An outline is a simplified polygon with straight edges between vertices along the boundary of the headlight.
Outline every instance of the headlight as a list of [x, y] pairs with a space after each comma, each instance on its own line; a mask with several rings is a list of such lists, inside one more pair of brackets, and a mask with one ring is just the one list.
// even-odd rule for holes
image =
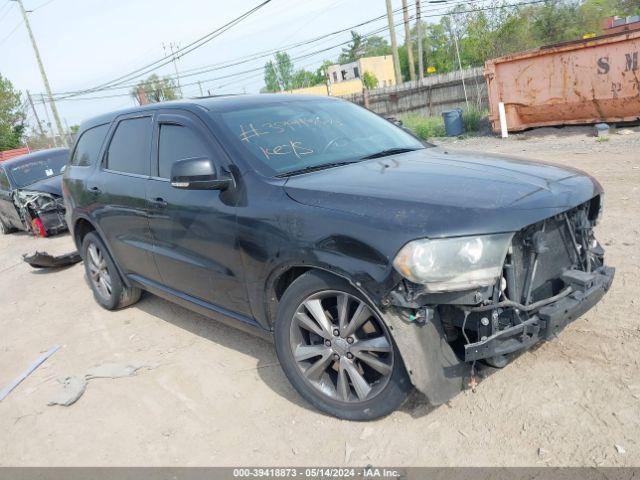
[[415, 283], [424, 284], [429, 292], [456, 291], [491, 285], [495, 282], [501, 271], [513, 233], [442, 239], [423, 239], [410, 242], [403, 247], [397, 255], [393, 263], [396, 270], [406, 278]]

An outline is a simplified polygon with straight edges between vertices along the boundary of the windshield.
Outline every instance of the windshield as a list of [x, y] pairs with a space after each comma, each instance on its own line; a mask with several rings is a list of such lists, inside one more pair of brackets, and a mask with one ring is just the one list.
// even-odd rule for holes
[[426, 147], [411, 135], [375, 114], [349, 102], [333, 100], [286, 100], [281, 102], [232, 110], [220, 114], [222, 121], [231, 132], [233, 138], [250, 156], [258, 170], [272, 176], [280, 175], [326, 165], [336, 165], [361, 160], [365, 157], [385, 151], [421, 149]]
[[21, 163], [10, 168], [10, 174], [17, 188], [22, 188], [43, 179], [59, 175], [63, 173], [68, 159], [68, 152], [54, 153], [48, 157], [39, 157], [27, 162]]

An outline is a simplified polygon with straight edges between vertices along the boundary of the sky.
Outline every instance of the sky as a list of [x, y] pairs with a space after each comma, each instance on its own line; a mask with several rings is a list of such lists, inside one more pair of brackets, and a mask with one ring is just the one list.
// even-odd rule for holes
[[[165, 56], [163, 45], [171, 42], [184, 46], [260, 4], [264, 0], [110, 0], [23, 0], [36, 38], [53, 93], [86, 89], [114, 79]], [[186, 74], [191, 69], [233, 60], [267, 50], [284, 48], [288, 45], [322, 36], [318, 43], [285, 50], [293, 57], [327, 48], [349, 40], [349, 32], [325, 38], [330, 33], [385, 14], [385, 0], [272, 0], [269, 4], [206, 45], [180, 58], [177, 62], [178, 70]], [[0, 73], [11, 81], [16, 89], [30, 91], [37, 102], [36, 108], [42, 121], [47, 118], [39, 99], [44, 88], [30, 41], [16, 2], [9, 0], [0, 0]], [[182, 85], [201, 80], [204, 93], [257, 93], [264, 84], [261, 70], [222, 79], [215, 78], [263, 66], [269, 58], [260, 58], [247, 63], [182, 79]], [[70, 125], [78, 124], [85, 119], [105, 112], [136, 105], [126, 89], [110, 90], [56, 103], [61, 117]], [[324, 59], [336, 60], [341, 48], [336, 48], [293, 62], [296, 68], [316, 69]], [[385, 18], [356, 29], [363, 34], [387, 25]], [[184, 97], [200, 96], [199, 85], [183, 86]], [[174, 74], [173, 64], [159, 68], [156, 73], [163, 75]], [[403, 28], [396, 28], [399, 43], [403, 38]], [[92, 97], [114, 95], [118, 97], [87, 100]], [[393, 0], [393, 8], [401, 8], [401, 0]], [[403, 17], [400, 11], [396, 16], [396, 24]], [[389, 38], [386, 31], [380, 35]]]

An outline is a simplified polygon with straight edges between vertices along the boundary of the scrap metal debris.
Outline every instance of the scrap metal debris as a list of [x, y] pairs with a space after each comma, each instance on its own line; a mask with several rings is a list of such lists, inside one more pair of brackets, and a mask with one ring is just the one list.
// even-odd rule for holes
[[81, 257], [77, 251], [71, 252], [63, 255], [53, 256], [45, 252], [36, 251], [35, 253], [23, 255], [23, 260], [34, 268], [59, 268], [77, 263], [81, 261]]
[[4, 400], [5, 397], [15, 388], [28, 376], [34, 371], [51, 356], [61, 347], [56, 345], [43, 354], [37, 359], [18, 377], [13, 381], [6, 387], [0, 391], [0, 401]]
[[139, 365], [135, 364], [105, 363], [88, 369], [84, 376], [71, 376], [62, 378], [58, 380], [62, 387], [53, 397], [48, 403], [49, 406], [57, 405], [64, 406], [69, 406], [75, 403], [84, 393], [89, 380], [100, 378], [111, 378], [113, 379], [125, 377], [134, 376], [139, 369], [146, 368], [153, 368], [148, 365], [142, 364]]

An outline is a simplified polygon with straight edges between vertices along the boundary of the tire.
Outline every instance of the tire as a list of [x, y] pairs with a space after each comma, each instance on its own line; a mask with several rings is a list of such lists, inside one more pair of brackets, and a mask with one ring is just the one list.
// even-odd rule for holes
[[95, 299], [102, 307], [108, 310], [116, 310], [136, 303], [141, 295], [141, 290], [136, 287], [128, 287], [123, 283], [119, 273], [108, 251], [99, 236], [94, 232], [90, 232], [85, 237], [82, 243], [81, 254], [84, 261], [86, 277]]
[[364, 298], [348, 282], [324, 272], [311, 271], [302, 275], [289, 286], [280, 301], [275, 329], [275, 343], [277, 355], [285, 374], [298, 393], [318, 410], [341, 419], [360, 421], [373, 420], [387, 415], [397, 409], [407, 398], [412, 386], [397, 348], [386, 326]]
[[2, 218], [0, 218], [0, 234], [3, 235], [7, 235], [14, 232], [15, 228], [10, 227], [6, 225], [6, 224]]

